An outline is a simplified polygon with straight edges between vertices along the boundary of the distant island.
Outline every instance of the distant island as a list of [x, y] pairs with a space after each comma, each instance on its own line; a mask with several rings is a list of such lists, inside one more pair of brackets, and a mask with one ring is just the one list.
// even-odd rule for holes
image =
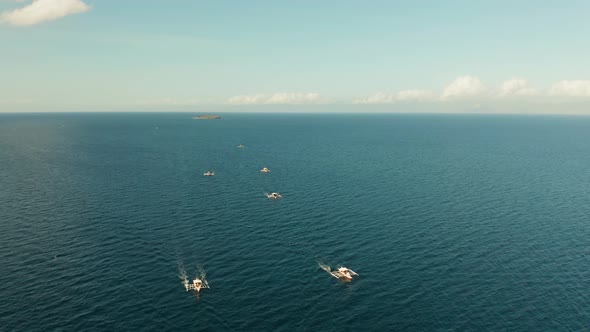
[[199, 115], [192, 118], [193, 119], [199, 120], [206, 119], [221, 119], [221, 116], [215, 115]]

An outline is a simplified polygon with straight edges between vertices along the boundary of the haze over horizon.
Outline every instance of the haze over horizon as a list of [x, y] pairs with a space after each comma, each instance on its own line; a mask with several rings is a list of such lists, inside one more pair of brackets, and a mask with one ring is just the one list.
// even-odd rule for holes
[[291, 3], [274, 1], [235, 2], [229, 1], [202, 2], [190, 0], [137, 2], [82, 0], [0, 0], [0, 36], [4, 44], [0, 85], [0, 112], [105, 111], [303, 111], [474, 113], [525, 113], [590, 114], [590, 47], [586, 41], [590, 23], [586, 18], [590, 3], [582, 1], [557, 2], [511, 1], [451, 1], [430, 3], [426, 6], [409, 1], [332, 1]]

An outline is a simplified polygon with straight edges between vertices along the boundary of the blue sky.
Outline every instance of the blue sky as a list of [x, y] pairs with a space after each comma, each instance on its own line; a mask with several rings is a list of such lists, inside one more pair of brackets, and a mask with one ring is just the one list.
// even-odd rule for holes
[[282, 107], [296, 110], [339, 109], [354, 111], [457, 111], [590, 113], [590, 22], [587, 18], [590, 8], [589, 1], [243, 1], [133, 0], [0, 0], [0, 39], [3, 45], [0, 57], [0, 111], [119, 111], [151, 110], [174, 111], [202, 109], [226, 110], [277, 109]]

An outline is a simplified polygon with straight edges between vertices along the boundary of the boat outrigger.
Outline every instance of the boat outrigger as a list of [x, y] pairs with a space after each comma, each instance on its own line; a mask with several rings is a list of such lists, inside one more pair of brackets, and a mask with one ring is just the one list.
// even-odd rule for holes
[[352, 280], [353, 276], [358, 276], [358, 274], [350, 269], [342, 266], [336, 270], [332, 271], [331, 268], [326, 269], [326, 271], [336, 278], [339, 279], [344, 279], [348, 281]]
[[211, 171], [208, 171], [202, 175], [207, 176], [214, 176], [215, 174], [215, 173]]
[[264, 173], [268, 173], [271, 171], [266, 167], [265, 167], [260, 170], [260, 171]]
[[265, 193], [265, 194], [269, 199], [273, 199], [275, 200], [283, 198], [281, 197], [283, 196], [278, 193], [275, 192], [271, 193]]
[[202, 280], [197, 277], [191, 282], [193, 283], [189, 283], [188, 279], [184, 277], [183, 284], [187, 292], [191, 290], [195, 290], [196, 292], [200, 292], [200, 290], [206, 288], [210, 288], [207, 281], [203, 278], [203, 280]]

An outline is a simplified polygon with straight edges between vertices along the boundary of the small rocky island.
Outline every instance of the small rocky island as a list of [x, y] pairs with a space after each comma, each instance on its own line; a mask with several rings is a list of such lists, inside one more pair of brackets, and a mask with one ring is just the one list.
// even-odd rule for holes
[[207, 120], [214, 119], [221, 119], [221, 116], [215, 115], [199, 115], [194, 117], [191, 119], [199, 120], [203, 120], [203, 119]]

